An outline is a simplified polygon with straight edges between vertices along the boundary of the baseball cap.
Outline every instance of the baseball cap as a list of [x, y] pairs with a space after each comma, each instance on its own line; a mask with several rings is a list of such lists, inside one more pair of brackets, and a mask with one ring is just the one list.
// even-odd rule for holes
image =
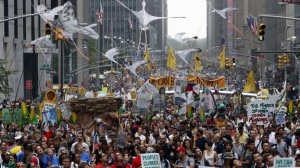
[[226, 152], [223, 154], [223, 158], [226, 159], [234, 159], [234, 157], [232, 153], [230, 152]]
[[185, 152], [187, 150], [185, 148], [181, 146], [182, 147], [178, 147], [177, 150], [179, 152]]

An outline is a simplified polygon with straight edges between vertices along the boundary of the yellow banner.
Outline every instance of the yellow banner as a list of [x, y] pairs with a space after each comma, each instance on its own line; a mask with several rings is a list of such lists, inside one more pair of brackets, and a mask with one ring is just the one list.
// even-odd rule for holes
[[171, 76], [164, 76], [166, 77], [158, 78], [150, 78], [149, 81], [150, 83], [158, 88], [163, 87], [171, 87], [175, 85], [175, 78]]
[[[190, 83], [196, 84], [200, 84], [202, 86], [213, 87], [217, 85], [220, 88], [222, 88], [226, 86], [225, 78], [224, 76], [219, 78], [209, 80], [202, 77], [194, 76], [189, 76], [187, 80]], [[150, 83], [158, 88], [163, 87], [170, 87], [174, 86], [175, 82], [175, 78], [171, 76], [165, 76], [167, 77], [155, 78], [150, 78], [149, 81]]]

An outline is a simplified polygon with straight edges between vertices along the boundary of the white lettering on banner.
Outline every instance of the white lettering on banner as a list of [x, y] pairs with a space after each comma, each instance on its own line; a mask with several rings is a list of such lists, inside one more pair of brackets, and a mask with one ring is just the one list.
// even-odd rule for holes
[[273, 101], [265, 100], [263, 101], [254, 101], [247, 104], [247, 113], [248, 119], [250, 123], [253, 123], [257, 125], [268, 125], [269, 123], [268, 116], [269, 112], [273, 112], [275, 109], [275, 104]]
[[160, 157], [158, 153], [147, 153], [145, 154], [141, 154], [141, 158], [142, 166], [144, 168], [161, 168], [161, 166]]

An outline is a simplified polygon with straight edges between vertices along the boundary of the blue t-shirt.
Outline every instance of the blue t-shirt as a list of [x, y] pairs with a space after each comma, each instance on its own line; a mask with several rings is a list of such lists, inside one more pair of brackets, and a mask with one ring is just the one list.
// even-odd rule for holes
[[51, 162], [52, 164], [51, 157], [49, 155], [45, 155], [45, 153], [41, 158], [40, 162], [41, 160], [41, 167], [44, 167], [42, 168], [47, 167], [48, 167], [48, 162]]
[[55, 156], [53, 156], [52, 159], [52, 166], [59, 166], [60, 165], [59, 162], [59, 158]]
[[84, 152], [81, 154], [81, 159], [80, 157], [81, 162], [83, 162], [90, 163], [91, 161], [90, 155], [88, 153]]

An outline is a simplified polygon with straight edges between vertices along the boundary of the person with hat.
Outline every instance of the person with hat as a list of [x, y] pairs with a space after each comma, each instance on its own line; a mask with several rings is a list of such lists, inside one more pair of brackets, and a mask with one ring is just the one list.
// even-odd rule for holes
[[173, 166], [173, 167], [178, 168], [188, 167], [191, 168], [195, 168], [195, 162], [194, 158], [190, 157], [186, 155], [186, 149], [182, 146], [181, 146], [177, 148], [178, 156], [178, 158]]
[[223, 159], [224, 163], [222, 167], [225, 168], [229, 168], [233, 167], [233, 160], [235, 159], [233, 153], [231, 152], [224, 152], [223, 155]]

